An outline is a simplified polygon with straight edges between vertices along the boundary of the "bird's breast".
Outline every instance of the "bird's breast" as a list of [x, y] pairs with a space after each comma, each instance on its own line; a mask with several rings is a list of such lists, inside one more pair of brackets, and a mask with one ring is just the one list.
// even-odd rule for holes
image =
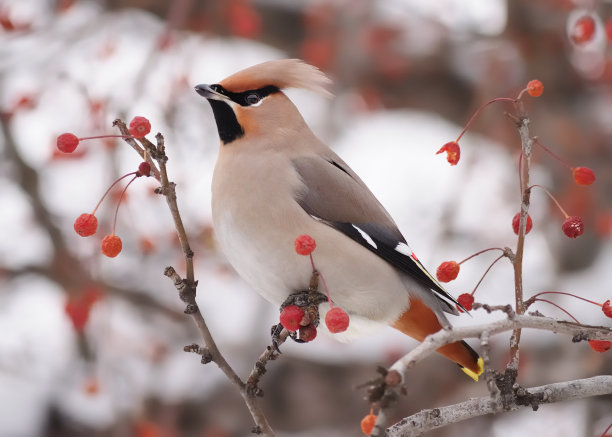
[[212, 195], [213, 222], [218, 243], [228, 259], [240, 276], [268, 300], [277, 305], [281, 304], [291, 292], [307, 288], [310, 275], [309, 258], [295, 254], [293, 241], [304, 227], [302, 223], [309, 218], [294, 200], [294, 194], [301, 183], [297, 174], [289, 163], [274, 155], [262, 157], [244, 156], [220, 157], [213, 176]]

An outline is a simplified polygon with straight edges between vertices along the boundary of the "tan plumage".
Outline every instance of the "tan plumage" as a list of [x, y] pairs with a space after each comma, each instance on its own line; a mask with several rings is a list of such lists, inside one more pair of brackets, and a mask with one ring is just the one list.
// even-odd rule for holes
[[317, 68], [305, 63], [298, 59], [286, 59], [266, 62], [241, 70], [218, 83], [228, 90], [235, 92], [240, 92], [248, 90], [258, 89], [272, 84], [281, 89], [291, 88], [295, 88], [308, 90], [328, 96], [332, 94], [325, 88], [331, 84], [331, 80]]
[[[392, 218], [367, 187], [348, 165], [312, 133], [294, 105], [281, 90], [287, 87], [297, 87], [323, 93], [330, 80], [317, 69], [298, 60], [279, 60], [256, 65], [234, 74], [215, 85], [198, 85], [195, 90], [211, 103], [222, 143], [213, 176], [212, 191], [213, 222], [220, 247], [239, 274], [269, 301], [278, 306], [293, 292], [307, 289], [312, 269], [307, 259], [295, 253], [293, 243], [297, 235], [308, 234], [316, 240], [315, 262], [325, 279], [334, 302], [349, 313], [351, 320], [348, 334], [365, 330], [373, 324], [387, 324], [419, 340], [449, 324], [443, 312], [456, 313], [455, 302], [414, 257]], [[466, 343], [458, 342], [438, 350], [476, 377], [482, 370], [482, 361]], [[323, 316], [329, 305], [321, 304]]]

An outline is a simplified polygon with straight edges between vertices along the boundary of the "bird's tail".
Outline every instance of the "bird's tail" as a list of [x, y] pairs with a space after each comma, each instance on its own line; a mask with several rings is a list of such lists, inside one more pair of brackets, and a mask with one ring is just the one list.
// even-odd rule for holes
[[[434, 312], [419, 299], [411, 298], [410, 308], [401, 315], [392, 326], [405, 334], [419, 341], [423, 341], [426, 336], [439, 331], [442, 327]], [[477, 381], [479, 375], [483, 373], [483, 360], [465, 341], [458, 341], [438, 348], [437, 352], [456, 363], [461, 367], [464, 372]]]

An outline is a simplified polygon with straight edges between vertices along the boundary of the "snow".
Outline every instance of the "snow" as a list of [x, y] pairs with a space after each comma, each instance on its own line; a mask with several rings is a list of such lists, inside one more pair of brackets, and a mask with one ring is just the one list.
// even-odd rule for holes
[[[65, 130], [85, 134], [88, 128], [83, 115], [88, 110], [76, 80], [87, 84], [92, 97], [108, 96], [112, 107], [129, 116], [146, 114], [156, 130], [165, 133], [171, 178], [176, 181], [180, 205], [188, 229], [210, 222], [210, 183], [218, 139], [210, 109], [189, 89], [175, 100], [167, 99], [172, 82], [184, 75], [189, 84], [213, 83], [246, 66], [285, 55], [278, 50], [257, 42], [187, 35], [175, 52], [158, 56], [140, 91], [130, 86], [164, 25], [152, 16], [131, 10], [100, 15], [94, 2], [82, 2], [63, 18], [49, 23], [45, 33], [0, 42], [0, 67], [4, 72], [1, 95], [4, 104], [25, 90], [45, 90], [36, 109], [15, 118], [14, 127], [24, 160], [40, 172], [43, 198], [75, 252], [92, 260], [95, 271], [126, 283], [137, 260], [125, 256], [123, 266], [94, 257], [95, 246], [71, 233], [72, 218], [92, 208], [115, 175], [105, 173], [107, 156], [98, 143], [78, 163], [49, 161], [52, 138]], [[441, 261], [460, 260], [486, 247], [514, 247], [516, 238], [509, 223], [519, 207], [515, 156], [489, 138], [468, 134], [461, 140], [462, 154], [460, 164], [451, 168], [444, 156], [434, 154], [442, 144], [457, 137], [462, 128], [433, 113], [413, 110], [394, 110], [365, 113], [352, 106], [350, 90], [330, 101], [303, 91], [288, 92], [312, 128], [346, 160], [388, 209], [423, 264], [432, 272]], [[47, 407], [54, 402], [69, 416], [97, 428], [109, 425], [123, 412], [136, 410], [145, 395], [157, 394], [172, 402], [209, 392], [224, 380], [219, 371], [207, 371], [205, 379], [192, 377], [203, 372], [198, 359], [173, 349], [160, 366], [153, 366], [133, 344], [158, 338], [171, 342], [177, 327], [134, 314], [131, 308], [110, 298], [93, 313], [91, 329], [105, 332], [94, 346], [100, 357], [96, 369], [79, 363], [75, 335], [64, 313], [65, 291], [34, 275], [17, 280], [2, 279], [0, 297], [0, 331], [11, 334], [0, 337], [0, 422], [3, 435], [18, 436], [41, 435]], [[242, 360], [246, 349], [254, 360], [269, 342], [268, 327], [277, 321], [279, 311], [266, 303], [225, 267], [222, 256], [207, 254], [196, 258], [200, 293], [197, 300], [221, 349], [243, 376], [251, 367]], [[44, 232], [35, 226], [31, 205], [14, 185], [7, 184], [11, 170], [2, 166], [4, 184], [0, 193], [0, 213], [0, 229], [8, 230], [0, 241], [0, 263], [7, 268], [41, 264], [51, 256], [51, 246]], [[282, 349], [287, 355], [341, 364], [353, 362], [378, 363], [395, 353], [409, 350], [416, 343], [388, 327], [344, 345], [323, 334], [307, 346], [288, 342]], [[505, 1], [443, 2], [397, 0], [381, 7], [382, 14], [409, 7], [456, 30], [478, 29], [483, 34], [496, 35], [505, 27]], [[584, 403], [576, 402], [508, 415], [495, 422], [494, 435], [583, 435], [588, 416]], [[539, 200], [529, 210], [535, 225], [528, 238], [524, 274], [526, 291], [545, 290], [558, 276], [545, 226], [546, 208]], [[142, 184], [131, 186], [129, 195], [139, 202], [126, 204], [120, 212], [119, 226], [127, 233], [158, 234], [172, 225], [161, 199], [146, 196], [152, 185]], [[606, 240], [595, 263], [584, 271], [561, 277], [557, 284], [560, 291], [578, 291], [597, 301], [610, 296], [607, 286], [612, 258], [612, 244]], [[502, 305], [513, 300], [511, 265], [503, 258], [491, 271], [476, 294], [476, 300]], [[447, 287], [454, 296], [470, 291], [498, 252], [492, 251], [462, 265], [459, 278]], [[181, 310], [172, 285], [157, 273], [154, 277], [134, 279], [162, 302]], [[608, 320], [591, 307], [560, 296], [557, 300], [585, 322], [606, 324]], [[139, 162], [132, 150], [122, 147], [114, 158], [118, 175], [130, 170]], [[450, 317], [454, 325], [473, 324], [500, 316], [474, 312], [473, 316]], [[101, 390], [95, 397], [83, 392], [83, 382], [92, 375], [100, 379]], [[110, 40], [118, 49], [104, 62], [94, 55]], [[528, 345], [550, 340], [552, 334], [529, 333], [524, 340]], [[61, 39], [85, 27], [81, 40], [66, 46]], [[162, 112], [175, 105], [177, 123], [171, 127]], [[547, 179], [545, 170], [534, 167], [536, 178]], [[113, 215], [113, 207], [103, 204], [103, 214]], [[18, 14], [34, 14], [25, 5]], [[101, 21], [99, 26], [89, 27], [92, 20]], [[331, 124], [342, 126], [340, 132], [330, 128]], [[165, 249], [176, 251], [168, 242]]]

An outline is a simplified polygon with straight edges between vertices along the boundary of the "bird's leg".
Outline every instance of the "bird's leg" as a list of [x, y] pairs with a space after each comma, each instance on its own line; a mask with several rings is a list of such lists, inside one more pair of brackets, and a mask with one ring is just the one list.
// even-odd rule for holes
[[[315, 329], [319, 324], [319, 305], [328, 300], [326, 296], [318, 291], [319, 272], [315, 269], [312, 274], [308, 289], [291, 293], [281, 305], [280, 308], [281, 313], [287, 306], [294, 305], [304, 310], [304, 317], [301, 324], [304, 327], [312, 325]], [[272, 345], [278, 352], [278, 338], [283, 328], [280, 323], [272, 328]], [[306, 342], [300, 338], [299, 331], [290, 332], [289, 335], [293, 340], [299, 343]]]

